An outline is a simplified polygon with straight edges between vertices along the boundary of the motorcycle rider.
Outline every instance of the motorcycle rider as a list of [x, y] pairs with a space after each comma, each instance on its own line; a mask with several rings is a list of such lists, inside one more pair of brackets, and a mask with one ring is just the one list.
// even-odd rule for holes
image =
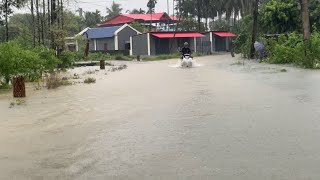
[[181, 50], [180, 53], [181, 51], [182, 55], [181, 59], [183, 59], [184, 55], [186, 54], [190, 54], [191, 59], [192, 58], [191, 53], [192, 55], [192, 52], [190, 48], [189, 49], [189, 44], [190, 43], [186, 42], [185, 41], [184, 46]]

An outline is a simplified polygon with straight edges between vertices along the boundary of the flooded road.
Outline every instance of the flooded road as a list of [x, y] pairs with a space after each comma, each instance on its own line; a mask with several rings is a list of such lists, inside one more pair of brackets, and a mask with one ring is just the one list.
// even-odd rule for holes
[[[176, 60], [156, 62], [128, 63], [128, 70], [106, 74], [100, 72], [96, 75], [97, 83], [89, 85], [82, 84], [60, 88], [56, 90], [41, 90], [28, 93], [25, 105], [8, 108], [12, 99], [5, 95], [0, 95], [0, 179], [30, 179], [34, 180], [49, 179], [170, 179], [224, 179], [228, 180], [287, 179], [320, 179], [320, 146], [318, 142], [320, 132], [320, 71], [314, 71], [249, 62], [241, 65], [227, 55], [196, 58], [196, 61], [204, 66], [190, 69], [168, 67], [175, 64]], [[280, 72], [284, 67], [288, 72]]]

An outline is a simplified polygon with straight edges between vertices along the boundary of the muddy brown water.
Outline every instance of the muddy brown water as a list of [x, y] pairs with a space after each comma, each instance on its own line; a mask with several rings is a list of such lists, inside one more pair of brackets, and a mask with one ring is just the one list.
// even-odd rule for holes
[[[8, 108], [12, 100], [9, 94], [0, 94], [0, 179], [138, 179], [227, 179], [255, 180], [260, 179], [320, 179], [320, 145], [317, 141], [320, 137], [320, 71], [313, 71], [281, 66], [245, 62], [245, 65], [234, 64], [236, 60], [227, 55], [196, 58], [198, 62], [204, 66], [190, 69], [173, 68], [168, 66], [175, 64], [177, 60], [141, 63], [128, 63], [128, 70], [106, 74], [102, 70], [92, 77], [97, 77], [97, 83], [89, 85], [81, 84], [51, 90], [29, 91], [24, 105]], [[279, 72], [284, 67], [288, 72]]]

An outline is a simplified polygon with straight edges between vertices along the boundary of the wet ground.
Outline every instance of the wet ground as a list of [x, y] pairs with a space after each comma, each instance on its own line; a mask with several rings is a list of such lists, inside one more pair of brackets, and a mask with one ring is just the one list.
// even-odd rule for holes
[[[267, 179], [277, 180], [312, 179], [320, 179], [320, 146], [318, 142], [320, 135], [320, 72], [251, 62], [246, 61], [244, 65], [227, 55], [196, 58], [198, 62], [204, 66], [190, 69], [168, 67], [175, 64], [177, 60], [155, 62], [129, 63], [127, 70], [106, 74], [100, 71], [95, 76], [98, 83], [89, 85], [81, 84], [60, 88], [56, 90], [42, 90], [29, 92], [25, 104], [9, 108], [11, 100], [10, 95], [0, 94], [0, 179], [138, 179], [193, 179], [226, 179], [248, 180]], [[280, 71], [285, 68], [287, 72]]]

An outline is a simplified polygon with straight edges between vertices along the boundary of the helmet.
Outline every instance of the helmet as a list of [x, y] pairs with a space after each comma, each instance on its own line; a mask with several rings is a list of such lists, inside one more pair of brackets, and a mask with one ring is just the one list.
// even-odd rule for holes
[[184, 43], [184, 47], [186, 47], [190, 44], [187, 42], [186, 42]]

